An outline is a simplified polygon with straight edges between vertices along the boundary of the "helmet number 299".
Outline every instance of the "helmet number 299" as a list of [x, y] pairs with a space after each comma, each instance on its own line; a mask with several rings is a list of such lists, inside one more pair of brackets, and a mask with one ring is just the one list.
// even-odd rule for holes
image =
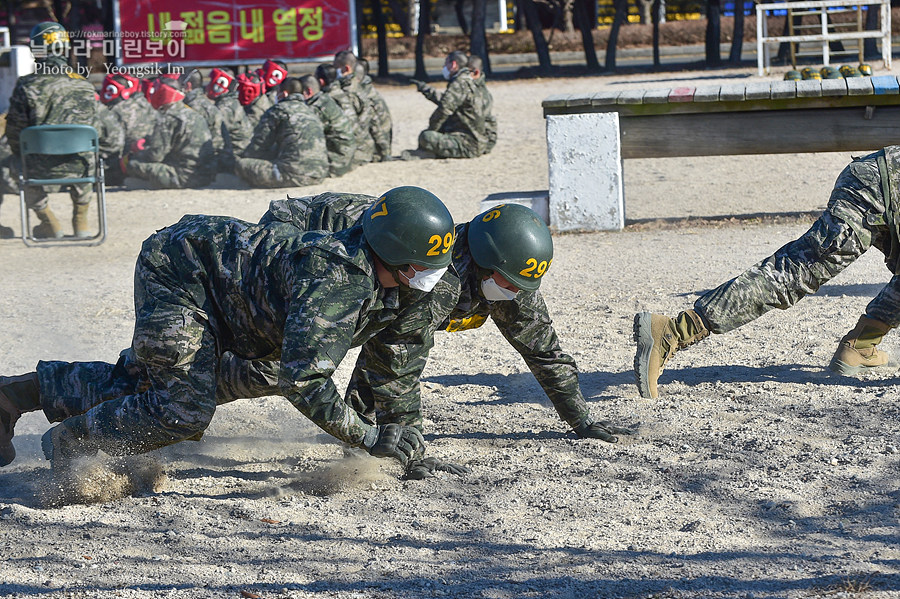
[[449, 232], [442, 237], [436, 234], [430, 237], [428, 243], [433, 244], [426, 254], [428, 256], [436, 256], [447, 253], [452, 246], [454, 241], [452, 232]]
[[526, 262], [527, 267], [523, 269], [518, 273], [525, 277], [539, 278], [543, 276], [548, 268], [552, 264], [552, 260], [539, 262], [534, 258], [528, 258]]

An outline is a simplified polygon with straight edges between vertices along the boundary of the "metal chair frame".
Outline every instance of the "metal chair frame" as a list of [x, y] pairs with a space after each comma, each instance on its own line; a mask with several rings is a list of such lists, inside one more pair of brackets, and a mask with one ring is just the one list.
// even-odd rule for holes
[[[99, 137], [95, 128], [89, 125], [71, 124], [39, 125], [25, 128], [20, 134], [20, 152], [21, 162], [19, 178], [19, 190], [22, 227], [22, 240], [27, 246], [50, 245], [100, 245], [107, 237], [107, 227], [104, 170], [99, 151]], [[79, 184], [90, 183], [97, 197], [99, 229], [97, 234], [88, 238], [69, 237], [46, 239], [35, 238], [32, 233], [28, 207], [25, 200], [25, 190], [30, 187]], [[40, 179], [29, 177], [27, 164], [29, 155], [65, 155], [92, 152], [94, 164], [93, 174], [85, 177]]]

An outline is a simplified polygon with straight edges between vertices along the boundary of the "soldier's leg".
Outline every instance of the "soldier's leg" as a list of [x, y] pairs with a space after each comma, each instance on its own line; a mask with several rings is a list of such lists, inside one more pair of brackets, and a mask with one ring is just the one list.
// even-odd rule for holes
[[47, 193], [42, 188], [30, 187], [25, 190], [25, 198], [26, 206], [34, 211], [40, 222], [33, 228], [33, 234], [35, 238], [61, 238], [63, 234], [60, 223], [49, 206]]
[[73, 215], [72, 220], [74, 236], [82, 238], [91, 237], [93, 234], [88, 223], [88, 215], [91, 202], [95, 195], [92, 185], [87, 184], [70, 186], [70, 194], [73, 204]]
[[867, 369], [889, 365], [890, 356], [876, 347], [890, 330], [900, 325], [900, 275], [895, 275], [889, 282], [867, 306], [865, 315], [861, 316], [854, 328], [841, 339], [829, 365], [832, 371], [846, 375], [855, 375]]
[[182, 178], [177, 169], [164, 163], [154, 163], [131, 160], [127, 163], [126, 172], [127, 175], [145, 180], [155, 189], [175, 189], [184, 187]]
[[276, 359], [245, 360], [226, 350], [219, 359], [217, 378], [216, 403], [220, 405], [239, 399], [243, 399], [281, 395], [278, 379], [280, 367], [280, 361]]
[[245, 158], [235, 158], [235, 172], [245, 181], [250, 185], [256, 187], [284, 187], [289, 185], [285, 180], [275, 163], [263, 159]]
[[421, 131], [418, 141], [418, 146], [420, 150], [433, 153], [436, 156], [442, 158], [475, 158], [478, 154], [477, 149], [468, 137], [460, 133], [442, 133], [429, 130]]

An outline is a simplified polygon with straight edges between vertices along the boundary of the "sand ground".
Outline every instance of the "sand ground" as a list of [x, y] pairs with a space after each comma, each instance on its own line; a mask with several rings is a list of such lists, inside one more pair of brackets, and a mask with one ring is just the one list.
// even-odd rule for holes
[[[119, 466], [93, 462], [84, 468], [79, 502], [59, 501], [38, 443], [48, 424], [41, 413], [25, 415], [17, 429], [18, 460], [0, 472], [0, 597], [282, 597], [286, 598], [555, 597], [900, 597], [900, 494], [898, 480], [900, 429], [896, 367], [857, 380], [829, 378], [824, 369], [838, 341], [890, 275], [874, 250], [792, 310], [776, 313], [678, 354], [663, 375], [659, 400], [640, 399], [632, 380], [632, 317], [641, 309], [674, 313], [691, 305], [696, 294], [720, 283], [802, 233], [811, 221], [804, 213], [821, 210], [849, 153], [625, 161], [628, 227], [622, 232], [555, 236], [556, 259], [542, 287], [564, 347], [578, 362], [583, 390], [596, 417], [634, 427], [638, 433], [616, 445], [576, 438], [559, 419], [524, 364], [491, 324], [462, 334], [439, 333], [423, 382], [429, 453], [468, 465], [470, 474], [402, 482], [399, 467], [384, 460], [345, 460], [339, 446], [278, 398], [240, 401], [219, 409], [203, 441], [180, 444]], [[755, 80], [755, 69], [496, 82], [492, 86], [500, 138], [494, 153], [476, 160], [375, 163], [313, 188], [251, 191], [231, 176], [220, 175], [215, 188], [196, 191], [110, 190], [108, 242], [98, 247], [28, 249], [18, 240], [0, 240], [0, 373], [24, 373], [42, 359], [113, 361], [131, 339], [133, 263], [143, 238], [187, 213], [225, 214], [256, 221], [273, 198], [332, 190], [376, 194], [399, 184], [421, 185], [442, 196], [459, 222], [478, 213], [480, 199], [493, 192], [547, 189], [547, 158], [540, 100], [557, 92]], [[432, 107], [411, 87], [381, 87], [395, 119], [395, 155], [412, 146]], [[18, 227], [16, 205], [9, 197], [0, 210], [0, 222]], [[900, 354], [896, 335], [889, 335], [882, 347]], [[342, 367], [336, 379], [344, 386], [350, 369]], [[707, 217], [703, 223], [679, 221], [687, 216]], [[68, 214], [62, 196], [53, 205]]]

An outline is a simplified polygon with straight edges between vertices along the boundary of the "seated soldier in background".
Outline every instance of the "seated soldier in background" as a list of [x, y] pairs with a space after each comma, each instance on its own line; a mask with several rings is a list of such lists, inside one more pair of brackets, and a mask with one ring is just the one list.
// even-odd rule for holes
[[251, 72], [239, 75], [238, 80], [238, 98], [253, 129], [257, 126], [263, 114], [274, 105], [267, 94], [264, 93], [265, 85], [258, 72]]
[[156, 82], [151, 103], [160, 112], [153, 133], [147, 138], [142, 148], [123, 158], [123, 169], [127, 175], [145, 180], [154, 188], [194, 188], [206, 186], [214, 180], [215, 174], [211, 134], [204, 118], [196, 111], [184, 104], [184, 85], [177, 79], [160, 77]]
[[223, 152], [219, 167], [220, 172], [230, 172], [234, 170], [234, 159], [242, 155], [253, 134], [252, 128], [243, 108], [238, 99], [237, 83], [232, 73], [223, 69], [215, 68], [210, 71], [210, 80], [207, 85], [206, 90], [207, 96], [214, 102], [222, 117], [223, 125]]
[[312, 75], [306, 75], [300, 78], [303, 96], [307, 104], [314, 109], [322, 123], [323, 127], [328, 155], [329, 174], [334, 177], [343, 175], [352, 169], [352, 162], [356, 147], [354, 131], [352, 123], [332, 98], [320, 90], [318, 79]]
[[215, 104], [206, 94], [203, 83], [203, 77], [199, 70], [192, 69], [180, 78], [184, 82], [185, 94], [184, 103], [202, 115], [209, 128], [212, 142], [213, 154], [217, 169], [224, 159], [224, 122], [221, 114]]
[[359, 82], [355, 75], [357, 60], [352, 52], [346, 50], [336, 54], [333, 64], [337, 75], [337, 84], [344, 93], [333, 97], [350, 119], [354, 120], [356, 124], [356, 138], [357, 146], [354, 161], [355, 166], [372, 162], [375, 154], [375, 143], [371, 133], [373, 114], [370, 102], [362, 90]]
[[364, 97], [368, 99], [372, 112], [372, 118], [369, 131], [373, 139], [375, 146], [374, 161], [378, 162], [391, 160], [392, 131], [392, 118], [386, 102], [380, 93], [376, 90], [368, 73], [368, 61], [358, 58], [355, 70], [355, 74], [359, 81], [360, 89]]
[[493, 103], [493, 99], [486, 85], [486, 77], [483, 71], [483, 62], [482, 58], [476, 55], [470, 55], [468, 62], [468, 67], [482, 99], [485, 124], [485, 141], [484, 154], [489, 154], [497, 142], [497, 122], [492, 113]]
[[140, 80], [124, 73], [108, 74], [103, 80], [100, 101], [108, 107], [117, 117], [124, 128], [124, 149], [128, 150], [139, 140], [148, 136], [152, 133], [158, 114], [153, 108], [142, 91]]
[[287, 64], [283, 61], [279, 60], [267, 59], [263, 64], [261, 68], [256, 71], [264, 86], [263, 91], [268, 98], [269, 104], [274, 105], [279, 97], [281, 83], [287, 78], [288, 74]]
[[236, 173], [250, 185], [256, 187], [288, 187], [309, 185], [319, 183], [328, 176], [329, 168], [324, 129], [315, 111], [306, 104], [302, 91], [302, 86], [298, 78], [290, 77], [282, 83], [278, 103], [264, 114], [243, 156], [236, 160]]
[[406, 160], [425, 158], [472, 158], [483, 155], [487, 138], [485, 130], [484, 103], [477, 86], [467, 66], [468, 58], [462, 51], [454, 51], [447, 56], [443, 69], [443, 76], [450, 81], [447, 88], [438, 100], [435, 93], [422, 82], [416, 82], [421, 92], [432, 100], [437, 100], [438, 105], [429, 120], [428, 128], [420, 133], [417, 151], [404, 150], [401, 157]]

